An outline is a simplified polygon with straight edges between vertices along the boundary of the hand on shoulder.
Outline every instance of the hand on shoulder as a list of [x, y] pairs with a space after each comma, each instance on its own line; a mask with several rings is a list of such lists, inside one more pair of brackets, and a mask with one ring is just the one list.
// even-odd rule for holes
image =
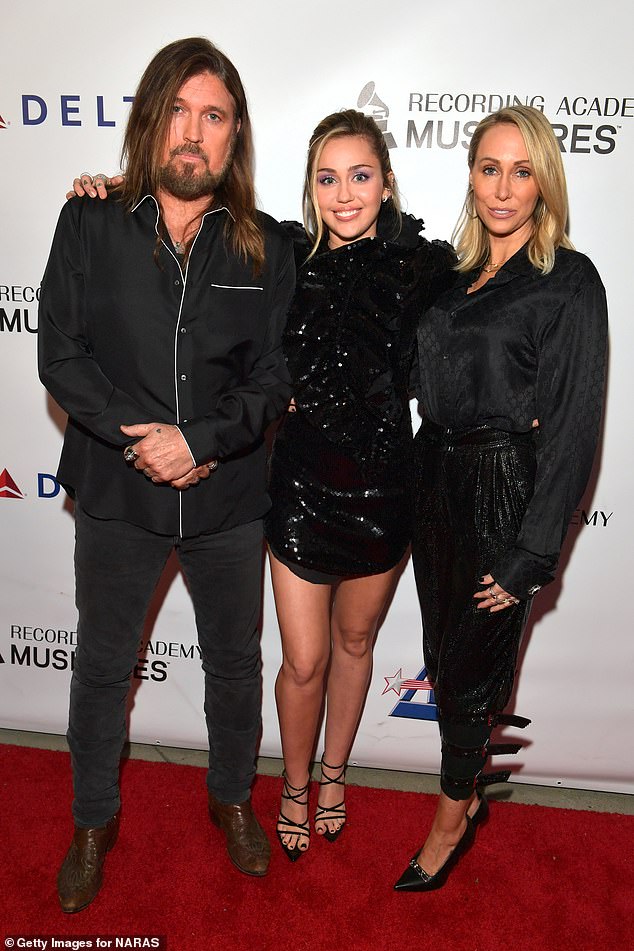
[[86, 196], [93, 198], [107, 199], [108, 194], [108, 190], [118, 186], [124, 181], [124, 176], [120, 174], [112, 177], [109, 177], [102, 173], [94, 175], [84, 172], [73, 180], [73, 189], [66, 194], [67, 199]]

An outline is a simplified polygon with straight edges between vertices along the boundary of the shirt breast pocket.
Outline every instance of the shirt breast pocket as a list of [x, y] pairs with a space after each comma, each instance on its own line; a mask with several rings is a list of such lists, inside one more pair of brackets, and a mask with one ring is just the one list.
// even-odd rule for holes
[[257, 285], [242, 285], [211, 283], [209, 287], [209, 301], [207, 325], [208, 333], [222, 337], [228, 342], [240, 343], [246, 340], [258, 340], [265, 330], [266, 324], [263, 313], [265, 300], [264, 287]]

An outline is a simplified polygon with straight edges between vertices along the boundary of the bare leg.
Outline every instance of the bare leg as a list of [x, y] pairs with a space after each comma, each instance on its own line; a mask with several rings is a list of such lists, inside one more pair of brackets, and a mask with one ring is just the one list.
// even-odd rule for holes
[[[332, 655], [327, 684], [327, 707], [324, 758], [326, 764], [339, 767], [347, 760], [362, 711], [372, 670], [372, 649], [378, 621], [396, 580], [397, 567], [385, 573], [342, 581], [336, 591], [331, 621]], [[337, 806], [343, 800], [343, 786], [335, 783], [320, 787], [319, 805], [327, 809]], [[318, 834], [337, 831], [345, 820], [340, 817], [316, 820], [315, 829]], [[323, 775], [333, 779], [340, 770], [333, 771], [326, 768]]]
[[[329, 585], [313, 584], [297, 577], [294, 573], [269, 553], [276, 607], [282, 641], [283, 659], [276, 683], [276, 696], [286, 777], [293, 787], [300, 788], [308, 782], [310, 761], [315, 742], [324, 693], [324, 677], [330, 654], [330, 610], [332, 590]], [[283, 812], [291, 822], [304, 823], [307, 819], [307, 806], [283, 800]], [[281, 837], [287, 848], [308, 849], [308, 836], [289, 834]]]
[[444, 865], [450, 853], [455, 847], [466, 830], [466, 815], [472, 816], [480, 804], [474, 792], [470, 799], [457, 801], [451, 799], [441, 791], [437, 808], [430, 832], [424, 844], [417, 857], [417, 862], [428, 874], [433, 875]]

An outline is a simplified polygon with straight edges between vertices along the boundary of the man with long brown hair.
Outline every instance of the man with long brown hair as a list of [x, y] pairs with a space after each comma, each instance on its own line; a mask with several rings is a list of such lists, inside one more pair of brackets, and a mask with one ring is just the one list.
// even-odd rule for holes
[[269, 863], [269, 844], [251, 808], [250, 797], [261, 718], [259, 626], [263, 516], [267, 507], [263, 429], [283, 411], [291, 393], [279, 341], [295, 280], [291, 244], [275, 221], [255, 209], [252, 137], [244, 89], [234, 65], [206, 39], [192, 38], [171, 43], [155, 56], [142, 77], [129, 117], [123, 151], [124, 181], [106, 203], [75, 199], [62, 209], [42, 287], [40, 310], [40, 378], [69, 417], [57, 478], [75, 499], [78, 642], [71, 692], [68, 738], [73, 764], [75, 833], [57, 880], [62, 910], [75, 913], [90, 904], [100, 888], [106, 852], [114, 845], [119, 827], [119, 760], [125, 736], [126, 699], [149, 602], [170, 553], [175, 547], [193, 599], [205, 680], [205, 712], [209, 741], [209, 817], [224, 831], [231, 861], [246, 874], [264, 875]]

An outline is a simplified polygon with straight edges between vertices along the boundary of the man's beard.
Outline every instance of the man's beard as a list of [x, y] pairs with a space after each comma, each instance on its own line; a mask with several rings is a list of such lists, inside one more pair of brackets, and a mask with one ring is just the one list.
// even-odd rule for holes
[[[176, 198], [185, 201], [193, 201], [208, 196], [213, 196], [218, 189], [224, 182], [232, 164], [236, 141], [235, 136], [229, 146], [222, 168], [217, 172], [210, 171], [207, 156], [200, 147], [193, 144], [176, 148], [171, 150], [168, 162], [160, 170], [159, 182], [160, 187]], [[177, 163], [176, 157], [182, 154], [194, 154], [200, 156], [204, 162], [204, 168], [202, 172], [198, 169], [198, 163]]]

